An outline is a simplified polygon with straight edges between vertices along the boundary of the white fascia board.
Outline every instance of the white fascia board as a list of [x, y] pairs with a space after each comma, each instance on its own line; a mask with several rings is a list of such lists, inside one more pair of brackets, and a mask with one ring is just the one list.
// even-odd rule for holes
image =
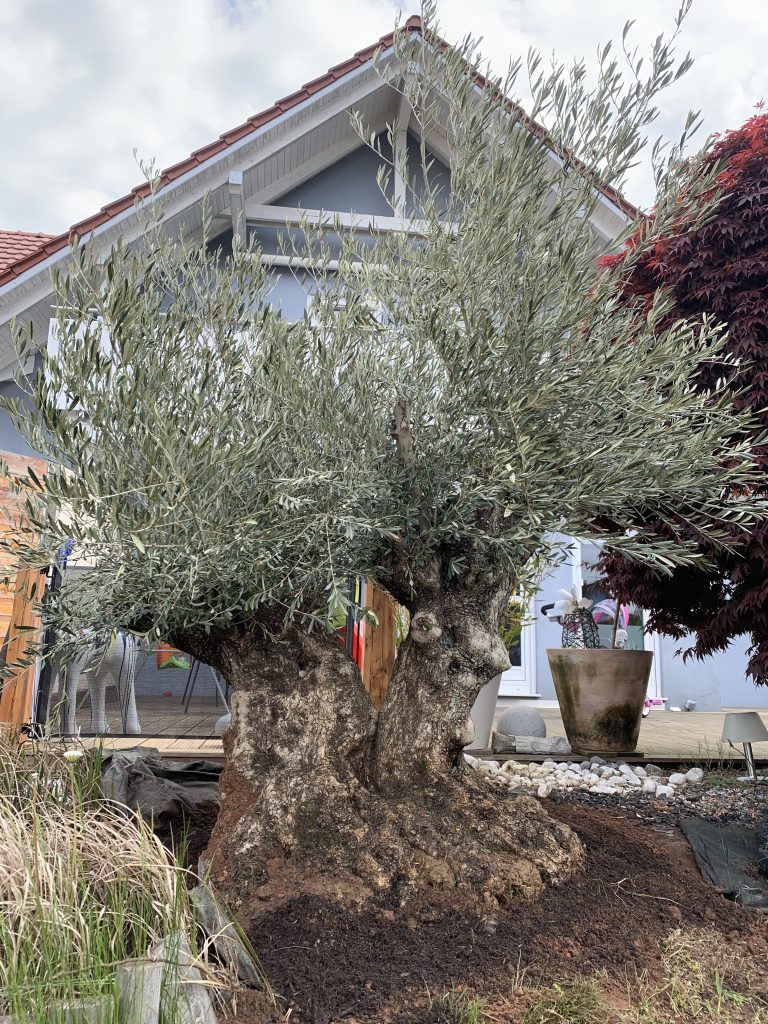
[[[162, 187], [154, 197], [149, 197], [141, 203], [163, 200], [185, 188], [194, 179], [209, 173], [222, 163], [228, 175], [233, 168], [233, 158], [243, 150], [254, 145], [260, 138], [349, 83], [371, 71], [372, 63], [368, 61], [294, 106], [230, 145], [222, 152], [210, 157], [173, 181]], [[10, 311], [6, 308], [0, 309], [0, 323], [6, 323], [50, 292], [48, 273], [51, 268], [66, 258], [71, 252], [69, 244], [0, 288], [0, 307], [5, 296], [45, 275], [44, 282], [12, 306]], [[334, 116], [356, 102], [368, 93], [387, 84], [379, 75], [374, 75], [361, 89], [342, 97], [337, 104], [326, 107], [321, 112], [320, 122]], [[96, 238], [113, 230], [135, 216], [136, 208], [132, 206], [91, 231], [87, 237]], [[259, 159], [268, 158], [272, 148], [281, 149], [290, 141], [288, 132], [275, 139], [275, 146], [259, 154]], [[188, 197], [183, 196], [182, 203], [165, 211], [169, 218], [191, 204]], [[391, 46], [381, 52], [380, 60], [389, 59], [393, 51]], [[302, 122], [295, 134], [300, 135], [306, 133], [310, 126]], [[130, 235], [123, 234], [128, 240], [132, 240]]]
[[[619, 217], [628, 226], [634, 221], [615, 203], [608, 198], [600, 189], [593, 187], [593, 192], [600, 204], [604, 206], [613, 214]], [[549, 155], [559, 166], [563, 166], [564, 161], [552, 150], [547, 147]], [[473, 86], [475, 92], [478, 96], [482, 96], [484, 92], [483, 88], [475, 83]], [[605, 233], [604, 230], [597, 228], [602, 237]], [[509, 116], [508, 111], [506, 116]]]
[[429, 233], [429, 225], [421, 220], [390, 216], [351, 213], [347, 211], [329, 211], [276, 206], [251, 204], [246, 206], [246, 218], [249, 223], [281, 227], [290, 226], [300, 226], [303, 222], [315, 227], [333, 230], [336, 225], [360, 233], [401, 231], [414, 235], [423, 236]]

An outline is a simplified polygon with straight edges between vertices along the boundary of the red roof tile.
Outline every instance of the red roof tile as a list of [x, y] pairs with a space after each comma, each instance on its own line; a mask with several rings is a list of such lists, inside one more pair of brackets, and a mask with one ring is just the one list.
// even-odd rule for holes
[[[98, 213], [75, 224], [65, 232], [56, 236], [18, 232], [0, 232], [0, 286], [5, 285], [49, 256], [66, 247], [73, 236], [83, 237], [116, 215], [131, 207], [137, 198], [144, 198], [150, 190], [146, 182], [135, 188], [128, 194], [102, 208]], [[249, 118], [247, 122], [225, 132], [210, 144], [197, 150], [189, 157], [160, 172], [159, 185], [164, 185], [193, 169], [205, 160], [221, 152], [230, 145], [271, 121], [371, 59], [376, 51], [391, 45], [394, 38], [394, 31], [379, 38], [378, 42], [358, 51], [354, 56], [329, 69], [326, 74], [315, 79], [260, 113]], [[614, 189], [595, 180], [594, 186], [628, 216], [635, 219], [640, 212]], [[522, 118], [532, 132], [548, 144], [547, 133], [543, 127], [522, 112]], [[408, 18], [403, 30], [421, 32], [423, 27], [421, 17], [415, 15]], [[5, 243], [8, 236], [21, 236], [25, 241], [14, 243]], [[433, 42], [446, 50], [450, 44], [435, 36]], [[474, 79], [485, 88], [486, 80], [478, 73]], [[520, 113], [519, 107], [508, 100], [508, 107]]]
[[32, 254], [42, 247], [46, 243], [53, 239], [53, 235], [38, 232], [12, 231], [0, 230], [0, 272]]

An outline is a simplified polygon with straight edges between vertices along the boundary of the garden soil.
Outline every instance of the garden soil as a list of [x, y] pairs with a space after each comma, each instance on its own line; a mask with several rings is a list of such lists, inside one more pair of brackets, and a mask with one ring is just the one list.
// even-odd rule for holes
[[[259, 1024], [286, 1019], [313, 1024], [412, 1024], [430, 1020], [429, 999], [457, 987], [481, 996], [513, 992], [524, 970], [526, 981], [565, 982], [600, 971], [620, 989], [635, 972], [661, 973], [662, 941], [676, 928], [707, 928], [721, 934], [747, 957], [766, 957], [768, 945], [763, 917], [728, 900], [701, 877], [687, 843], [677, 828], [654, 826], [591, 807], [545, 802], [547, 812], [573, 827], [587, 848], [586, 871], [560, 888], [549, 888], [535, 904], [512, 903], [484, 920], [475, 909], [447, 903], [439, 893], [433, 901], [375, 910], [360, 908], [338, 878], [315, 878], [310, 892], [288, 876], [272, 880], [252, 902], [235, 908], [267, 975], [281, 999], [281, 1015], [271, 1012], [263, 998], [247, 997], [236, 1019], [244, 1024]], [[199, 851], [213, 823], [210, 807], [202, 820], [189, 821], [188, 838]]]

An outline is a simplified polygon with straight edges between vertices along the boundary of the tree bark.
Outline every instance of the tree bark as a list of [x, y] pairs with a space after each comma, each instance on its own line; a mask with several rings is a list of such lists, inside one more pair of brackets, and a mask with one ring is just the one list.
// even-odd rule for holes
[[373, 770], [376, 783], [381, 789], [399, 791], [424, 785], [458, 765], [462, 748], [460, 737], [472, 707], [482, 686], [509, 666], [509, 658], [497, 630], [508, 601], [511, 582], [507, 573], [489, 571], [484, 578], [472, 577], [460, 586], [454, 581], [446, 586], [438, 564], [434, 566], [429, 583], [423, 583], [411, 607], [411, 626], [408, 637], [401, 646], [379, 720], [375, 742]]
[[494, 627], [506, 601], [507, 583], [495, 577], [478, 590], [458, 592], [438, 584], [423, 590], [379, 722], [356, 667], [332, 635], [288, 627], [274, 643], [255, 631], [222, 638], [207, 651], [192, 652], [220, 667], [233, 687], [232, 724], [223, 737], [227, 762], [221, 785], [221, 809], [208, 852], [216, 880], [235, 901], [271, 899], [276, 887], [292, 894], [323, 879], [337, 878], [345, 890], [357, 885], [356, 899], [384, 897], [402, 902], [436, 889], [492, 908], [514, 897], [534, 899], [545, 883], [565, 881], [580, 865], [584, 852], [572, 831], [551, 819], [536, 800], [508, 793], [464, 766], [457, 734], [481, 686], [508, 662]]
[[266, 876], [266, 863], [272, 858], [291, 856], [330, 860], [353, 844], [348, 833], [359, 825], [354, 808], [365, 788], [376, 715], [362, 684], [356, 665], [346, 656], [335, 635], [291, 627], [274, 640], [255, 632], [222, 640], [217, 651], [218, 665], [233, 688], [231, 703], [232, 721], [223, 738], [227, 764], [221, 780], [221, 808], [209, 851], [216, 857], [218, 874], [248, 885]]

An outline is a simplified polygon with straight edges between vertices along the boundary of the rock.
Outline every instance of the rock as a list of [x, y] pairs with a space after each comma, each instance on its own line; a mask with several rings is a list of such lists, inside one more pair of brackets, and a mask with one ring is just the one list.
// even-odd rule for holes
[[263, 988], [263, 980], [241, 931], [234, 923], [217, 894], [207, 883], [203, 882], [188, 892], [190, 899], [195, 909], [198, 923], [212, 940], [218, 959], [235, 972], [240, 980], [250, 987]]
[[646, 774], [649, 776], [660, 776], [664, 775], [663, 770], [657, 766], [649, 763], [645, 767]]
[[594, 765], [596, 764], [604, 767], [607, 763], [604, 759], [598, 756], [594, 755], [591, 758], [591, 764]]
[[649, 794], [655, 794], [657, 790], [657, 783], [651, 778], [647, 778], [643, 781], [642, 788], [642, 792]]
[[685, 785], [686, 781], [686, 776], [682, 773], [676, 772], [669, 775], [668, 785], [676, 786]]
[[633, 774], [622, 776], [625, 780], [625, 784], [631, 787], [638, 788], [642, 786], [644, 780], [642, 780]]
[[504, 711], [499, 718], [496, 725], [496, 732], [504, 736], [513, 737], [527, 737], [544, 738], [547, 734], [545, 721], [539, 712], [534, 709], [526, 707], [511, 707]]
[[500, 771], [501, 767], [500, 763], [494, 760], [483, 761], [481, 758], [479, 762], [479, 767], [483, 770], [494, 775]]
[[636, 777], [635, 773], [632, 767], [625, 763], [621, 763], [618, 767], [619, 772], [623, 775], [627, 777]]
[[635, 766], [633, 770], [636, 776], [642, 779], [646, 778], [647, 774], [646, 770], [641, 766]]
[[546, 783], [542, 783], [538, 786], [537, 793], [538, 798], [544, 798], [550, 795], [550, 787]]
[[694, 767], [685, 772], [685, 777], [688, 782], [694, 784], [699, 784], [703, 782], [704, 778], [704, 773], [702, 769], [698, 767]]
[[116, 971], [116, 984], [119, 1000], [120, 1020], [126, 1024], [160, 1024], [160, 1005], [165, 970], [163, 964], [148, 960], [133, 960], [118, 965]]
[[591, 788], [591, 792], [608, 795], [617, 793], [617, 789], [613, 786], [601, 782]]
[[587, 760], [581, 761], [579, 767], [584, 770], [591, 771], [592, 762]]
[[553, 771], [557, 766], [557, 762], [550, 759], [546, 759], [542, 764], [542, 768], [551, 768]]
[[463, 756], [466, 763], [471, 767], [475, 768], [482, 763], [480, 759], [466, 753], [465, 752]]
[[566, 754], [571, 752], [571, 747], [565, 737], [555, 737], [541, 738], [525, 736], [517, 736], [515, 739], [515, 746], [518, 753], [538, 754], [551, 753], [555, 753]]
[[62, 1024], [108, 1024], [114, 1019], [114, 1009], [113, 998], [106, 996], [97, 996], [82, 999], [56, 1006], [54, 1019]]
[[674, 796], [674, 787], [669, 785], [658, 785], [655, 794], [657, 798], [668, 799]]

